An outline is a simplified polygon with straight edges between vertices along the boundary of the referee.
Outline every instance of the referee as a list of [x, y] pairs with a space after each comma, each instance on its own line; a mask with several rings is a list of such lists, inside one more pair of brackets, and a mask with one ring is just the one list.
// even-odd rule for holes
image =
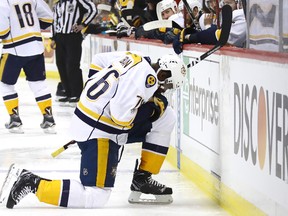
[[59, 73], [62, 85], [65, 91], [65, 97], [59, 99], [59, 101], [73, 107], [75, 106], [78, 101], [83, 88], [83, 80], [82, 71], [80, 68], [80, 64], [82, 52], [82, 45], [83, 37], [80, 31], [84, 28], [93, 20], [97, 13], [96, 5], [90, 0], [56, 0], [53, 7], [54, 17], [52, 32], [52, 38], [51, 46], [56, 52], [56, 63]]

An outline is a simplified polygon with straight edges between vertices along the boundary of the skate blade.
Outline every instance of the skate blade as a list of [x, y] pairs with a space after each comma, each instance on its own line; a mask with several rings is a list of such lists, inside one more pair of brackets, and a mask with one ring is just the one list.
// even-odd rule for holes
[[8, 195], [9, 195], [10, 191], [14, 184], [17, 180], [21, 173], [23, 169], [17, 168], [15, 164], [12, 164], [10, 167], [8, 172], [1, 189], [0, 194], [0, 203], [3, 203]]
[[74, 108], [78, 107], [77, 106], [78, 101], [77, 103], [69, 103], [69, 107]]
[[158, 195], [148, 194], [144, 194], [140, 192], [131, 191], [130, 195], [128, 199], [128, 202], [132, 204], [144, 204], [148, 205], [163, 204], [171, 204], [173, 201], [173, 199], [171, 195]]
[[16, 134], [23, 134], [24, 132], [22, 128], [22, 126], [18, 127], [15, 127], [7, 130], [11, 133]]
[[59, 106], [64, 107], [70, 107], [69, 102], [59, 102]]
[[55, 98], [55, 102], [61, 102], [59, 100], [63, 98], [65, 98], [65, 96], [56, 96]]
[[55, 129], [55, 124], [54, 126], [47, 128], [43, 129], [44, 133], [49, 134], [57, 134], [56, 130]]

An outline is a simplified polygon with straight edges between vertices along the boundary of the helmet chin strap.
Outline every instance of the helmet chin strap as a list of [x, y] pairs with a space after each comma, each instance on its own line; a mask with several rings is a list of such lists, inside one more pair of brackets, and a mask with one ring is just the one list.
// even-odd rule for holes
[[164, 93], [165, 92], [168, 90], [174, 90], [173, 85], [172, 83], [167, 83], [166, 81], [162, 81], [161, 84], [159, 81], [158, 86], [159, 86], [158, 89], [162, 90], [160, 91]]
[[162, 85], [163, 84], [164, 84], [165, 79], [164, 81], [160, 81], [158, 77], [158, 73], [163, 69], [159, 68], [158, 69], [156, 72], [156, 73], [158, 80], [158, 87]]

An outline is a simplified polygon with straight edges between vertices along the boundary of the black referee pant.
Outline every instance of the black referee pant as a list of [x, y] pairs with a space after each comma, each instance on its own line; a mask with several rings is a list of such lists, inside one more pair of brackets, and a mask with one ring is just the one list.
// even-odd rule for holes
[[63, 34], [57, 33], [55, 38], [56, 46], [56, 63], [59, 73], [62, 85], [66, 92], [66, 96], [70, 98], [71, 97], [80, 97], [81, 93], [83, 89], [83, 80], [82, 71], [80, 68], [80, 64], [82, 52], [82, 44], [83, 38], [81, 33], [77, 33]]

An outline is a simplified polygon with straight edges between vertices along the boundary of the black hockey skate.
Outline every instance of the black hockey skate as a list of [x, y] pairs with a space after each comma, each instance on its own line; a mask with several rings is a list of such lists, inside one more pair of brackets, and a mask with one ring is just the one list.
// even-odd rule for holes
[[52, 114], [52, 110], [51, 107], [48, 107], [45, 109], [46, 113], [43, 117], [43, 121], [40, 125], [41, 128], [43, 129], [44, 133], [55, 134], [56, 134], [55, 128], [55, 124], [56, 125]]
[[10, 115], [10, 121], [7, 123], [5, 123], [5, 128], [9, 130], [9, 132], [14, 133], [24, 133], [24, 131], [22, 129], [22, 122], [19, 116], [18, 109], [18, 107], [17, 107], [12, 110], [13, 112], [14, 113]]
[[67, 97], [66, 94], [66, 92], [64, 88], [63, 87], [62, 83], [60, 81], [57, 86], [56, 97], [56, 101], [60, 101], [58, 100], [66, 97]]
[[3, 202], [6, 198], [6, 197], [9, 191], [10, 192], [8, 198], [6, 205], [6, 207], [11, 209], [21, 201], [27, 194], [32, 193], [36, 193], [39, 184], [41, 179], [40, 177], [24, 169], [19, 168], [14, 164], [12, 164], [7, 175], [1, 191], [0, 194], [0, 201]]
[[[173, 202], [172, 193], [172, 188], [166, 187], [165, 185], [161, 184], [155, 180], [150, 176], [153, 175], [149, 172], [137, 169], [138, 165], [138, 161], [137, 159], [132, 182], [130, 189], [131, 189], [131, 193], [128, 199], [130, 203], [154, 204], [168, 204]], [[141, 194], [146, 194], [151, 196], [154, 198], [141, 198]]]
[[75, 108], [76, 107], [78, 102], [79, 102], [79, 97], [70, 97], [69, 100], [69, 106], [73, 108]]

